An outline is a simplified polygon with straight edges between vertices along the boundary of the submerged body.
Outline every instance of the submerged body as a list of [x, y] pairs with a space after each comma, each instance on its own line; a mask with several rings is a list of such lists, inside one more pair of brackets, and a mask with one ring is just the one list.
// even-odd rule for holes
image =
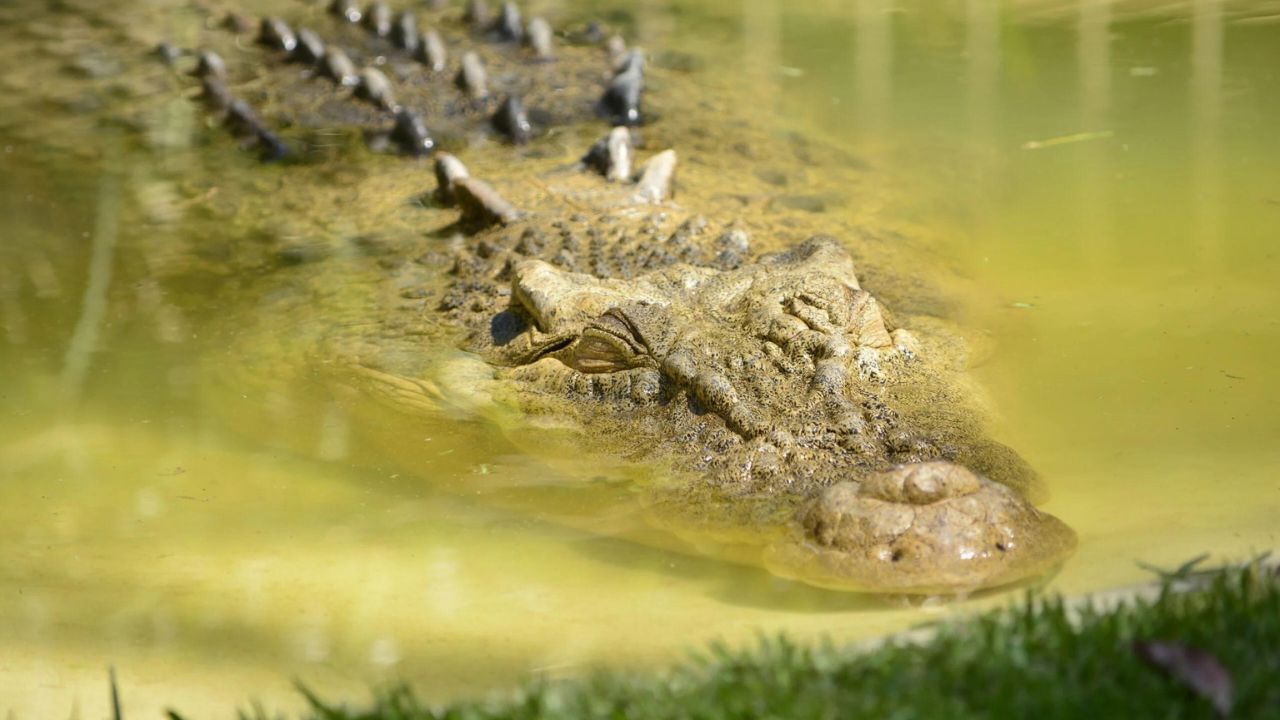
[[[452, 404], [481, 415], [498, 406], [518, 408], [527, 422], [571, 429], [589, 450], [662, 466], [661, 478], [635, 488], [652, 525], [699, 548], [763, 564], [774, 573], [828, 587], [885, 593], [953, 593], [1004, 585], [1041, 575], [1071, 552], [1074, 534], [1028, 501], [1034, 475], [1014, 452], [987, 437], [956, 334], [934, 314], [921, 267], [892, 267], [905, 256], [895, 247], [868, 288], [854, 263], [877, 250], [813, 211], [812, 194], [777, 195], [762, 209], [751, 200], [782, 173], [819, 185], [846, 171], [838, 154], [749, 126], [714, 128], [724, 102], [692, 76], [647, 69], [645, 57], [594, 27], [567, 35], [581, 44], [550, 46], [544, 21], [524, 24], [510, 5], [497, 14], [475, 5], [434, 12], [428, 23], [336, 1], [327, 13], [301, 16], [317, 29], [295, 32], [285, 20], [234, 18], [205, 39], [189, 82], [209, 115], [268, 160], [290, 160], [274, 193], [240, 202], [274, 210], [289, 239], [261, 293], [317, 310], [301, 328], [286, 311], [246, 323], [236, 345], [217, 359], [217, 374], [236, 394], [311, 377], [376, 398], [402, 419]], [[382, 163], [345, 177], [365, 150], [336, 139], [358, 137], [420, 171], [418, 192], [406, 193]], [[440, 343], [458, 340], [479, 362], [432, 364]], [[252, 37], [258, 46], [247, 60], [230, 54]], [[719, 177], [696, 166], [751, 170]], [[493, 158], [503, 156], [509, 165], [495, 173]], [[700, 99], [678, 109], [672, 97]], [[566, 147], [582, 162], [563, 163]]]

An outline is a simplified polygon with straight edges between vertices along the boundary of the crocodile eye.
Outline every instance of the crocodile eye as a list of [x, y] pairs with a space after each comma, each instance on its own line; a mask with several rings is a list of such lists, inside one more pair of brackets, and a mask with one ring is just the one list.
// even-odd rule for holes
[[629, 369], [652, 363], [647, 349], [634, 325], [620, 308], [611, 308], [586, 327], [576, 341], [559, 356], [565, 364], [583, 373], [611, 373]]
[[621, 371], [636, 366], [637, 353], [625, 340], [605, 330], [589, 327], [572, 346], [564, 359], [565, 364], [583, 373], [605, 373]]

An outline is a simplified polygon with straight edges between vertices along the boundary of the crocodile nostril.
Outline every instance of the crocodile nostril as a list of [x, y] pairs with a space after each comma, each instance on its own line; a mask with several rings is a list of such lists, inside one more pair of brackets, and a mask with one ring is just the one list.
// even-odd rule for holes
[[996, 543], [995, 546], [998, 551], [1003, 552], [1007, 551], [1008, 547], [1005, 543], [1001, 541]]
[[895, 549], [890, 556], [890, 562], [896, 563], [900, 561], [904, 556], [903, 551], [899, 549]]

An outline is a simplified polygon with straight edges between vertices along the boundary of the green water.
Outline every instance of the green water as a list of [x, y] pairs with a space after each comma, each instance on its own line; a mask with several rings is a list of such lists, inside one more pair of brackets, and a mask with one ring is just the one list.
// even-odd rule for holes
[[[106, 667], [117, 667], [131, 717], [154, 717], [166, 703], [213, 717], [253, 696], [288, 707], [295, 676], [340, 695], [359, 695], [371, 683], [405, 677], [434, 699], [483, 692], [532, 675], [560, 677], [601, 665], [647, 668], [714, 638], [749, 642], [760, 631], [865, 638], [958, 609], [906, 608], [785, 583], [762, 572], [609, 538], [624, 516], [568, 526], [491, 502], [491, 488], [555, 484], [573, 468], [521, 452], [493, 428], [443, 417], [423, 424], [423, 442], [438, 449], [411, 472], [360, 454], [341, 410], [305, 393], [242, 400], [277, 425], [305, 427], [302, 451], [239, 432], [209, 406], [200, 367], [229, 341], [223, 321], [255, 306], [227, 304], [237, 278], [192, 273], [192, 283], [165, 282], [209, 258], [220, 238], [181, 233], [191, 190], [174, 177], [211, 177], [252, 168], [199, 141], [210, 134], [187, 98], [155, 93], [148, 153], [86, 117], [115, 64], [132, 69], [149, 60], [76, 46], [77, 70], [68, 73], [64, 50], [80, 41], [62, 15], [6, 6], [0, 19], [0, 332], [0, 708], [16, 719], [106, 714]], [[830, 139], [869, 159], [895, 193], [880, 213], [926, 238], [972, 286], [954, 309], [986, 349], [978, 373], [1000, 414], [995, 432], [1040, 469], [1053, 496], [1045, 506], [1080, 532], [1080, 549], [1051, 585], [1073, 594], [1140, 581], [1139, 561], [1171, 566], [1203, 551], [1227, 559], [1276, 547], [1280, 497], [1280, 264], [1276, 229], [1280, 224], [1280, 5], [1265, 2], [1119, 3], [715, 2], [618, 4], [595, 4], [649, 48], [678, 48], [710, 81], [750, 83], [753, 101], [739, 111]], [[193, 36], [197, 12], [163, 3], [138, 23], [140, 43], [161, 27], [180, 43]], [[832, 215], [858, 213], [857, 195], [829, 205]], [[587, 16], [587, 9], [551, 5], [563, 17]]]

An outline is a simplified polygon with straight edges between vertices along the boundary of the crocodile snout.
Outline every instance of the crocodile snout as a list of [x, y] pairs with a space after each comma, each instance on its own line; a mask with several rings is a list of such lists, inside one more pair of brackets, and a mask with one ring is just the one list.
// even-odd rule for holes
[[1056, 517], [1040, 511], [1014, 491], [948, 461], [905, 464], [858, 481], [844, 481], [827, 488], [797, 512], [787, 539], [767, 549], [765, 562], [773, 572], [819, 586], [858, 591], [909, 594], [952, 594], [1002, 586], [1033, 578], [1049, 571], [1074, 551], [1076, 534]]

